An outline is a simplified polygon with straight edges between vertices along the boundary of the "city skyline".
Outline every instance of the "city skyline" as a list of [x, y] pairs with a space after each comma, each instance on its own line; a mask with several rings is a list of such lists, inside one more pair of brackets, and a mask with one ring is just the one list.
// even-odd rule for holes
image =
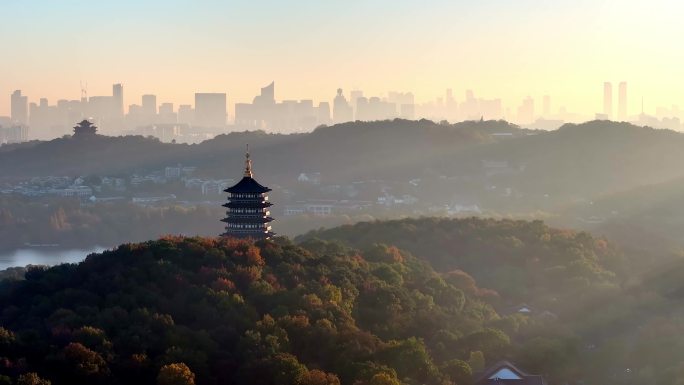
[[[500, 102], [502, 112], [501, 117], [516, 123], [527, 124], [533, 122], [519, 119], [521, 109], [529, 108], [530, 99], [540, 102], [533, 115], [534, 119], [569, 113], [577, 117], [568, 121], [580, 122], [599, 117], [615, 120], [626, 120], [641, 114], [644, 100], [648, 104], [643, 113], [664, 117], [670, 115], [662, 112], [672, 109], [677, 112], [680, 104], [676, 101], [657, 105], [650, 98], [643, 96], [634, 97], [634, 87], [628, 81], [603, 81], [603, 93], [599, 96], [597, 84], [592, 88], [591, 99], [596, 101], [593, 111], [583, 111], [573, 110], [557, 102], [564, 97], [546, 93], [538, 95], [527, 94], [519, 100], [507, 103], [498, 95], [486, 96], [471, 88], [457, 89], [446, 87], [431, 98], [418, 100], [412, 90], [386, 90], [373, 95], [360, 88], [341, 88], [351, 104], [356, 94], [368, 97], [377, 97], [385, 101], [398, 94], [410, 94], [416, 106], [427, 106], [441, 103], [447, 108], [450, 98], [458, 104], [465, 102], [476, 93], [478, 98]], [[180, 107], [195, 106], [197, 94], [220, 94], [226, 97], [226, 116], [231, 120], [235, 118], [236, 107], [250, 102], [255, 93], [251, 97], [240, 100], [232, 99], [230, 91], [212, 92], [193, 91], [189, 96], [181, 99], [186, 102], [160, 98], [156, 92], [133, 95], [128, 90], [121, 95], [122, 89], [117, 97], [117, 108], [121, 108], [124, 114], [131, 113], [130, 109], [141, 107], [143, 112], [150, 112], [145, 110], [153, 107], [156, 114], [156, 108], [173, 106], [175, 112]], [[45, 103], [56, 104], [61, 101], [70, 101], [79, 100], [84, 97], [99, 98], [99, 94], [95, 95], [81, 82], [78, 96], [74, 92], [69, 96], [59, 96], [53, 98], [37, 95], [28, 95], [23, 87], [6, 92], [6, 106], [0, 106], [0, 116], [12, 116], [12, 97], [22, 97], [27, 105]], [[328, 103], [332, 104], [334, 100], [334, 89], [321, 99], [304, 96], [298, 99], [283, 97], [273, 97], [279, 101], [308, 101]], [[112, 86], [124, 87], [123, 83], [109, 84], [108, 90], [103, 94], [112, 93]], [[628, 82], [630, 86], [631, 99], [626, 97]], [[255, 85], [253, 91], [261, 87]], [[476, 118], [473, 116], [462, 119]], [[282, 87], [278, 87], [281, 94]], [[418, 117], [430, 117], [419, 115]]]
[[[10, 59], [3, 61], [0, 82], [0, 115], [9, 115], [9, 94], [18, 88], [32, 98], [43, 97], [53, 100], [80, 93], [79, 82], [88, 82], [90, 95], [107, 95], [111, 82], [125, 85], [124, 106], [134, 104], [138, 95], [154, 93], [162, 101], [192, 105], [194, 92], [226, 92], [230, 103], [251, 101], [253, 90], [274, 79], [281, 85], [280, 100], [329, 100], [335, 89], [362, 89], [371, 96], [393, 91], [413, 91], [417, 104], [434, 99], [450, 87], [457, 96], [472, 88], [486, 99], [501, 98], [504, 105], [516, 110], [528, 95], [540, 101], [543, 95], [553, 95], [553, 104], [589, 116], [600, 112], [601, 96], [593, 90], [607, 79], [630, 82], [629, 111], [640, 111], [641, 97], [646, 99], [647, 108], [668, 107], [684, 99], [684, 86], [677, 76], [682, 64], [682, 55], [667, 45], [671, 37], [683, 34], [677, 19], [679, 5], [659, 0], [643, 4], [637, 1], [561, 1], [548, 4], [538, 0], [509, 4], [488, 0], [475, 3], [460, 1], [433, 1], [429, 8], [414, 0], [392, 1], [301, 3], [270, 1], [267, 6], [241, 1], [226, 3], [204, 1], [83, 2], [67, 1], [58, 5], [45, 1], [31, 0], [19, 3], [2, 3], [0, 11], [10, 16], [0, 27], [0, 33], [13, 36], [4, 47]], [[420, 48], [421, 55], [407, 54]]]

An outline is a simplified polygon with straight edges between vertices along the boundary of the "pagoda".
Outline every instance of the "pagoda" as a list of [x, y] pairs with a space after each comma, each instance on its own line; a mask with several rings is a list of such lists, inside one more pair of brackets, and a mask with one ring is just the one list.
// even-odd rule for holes
[[97, 130], [97, 128], [94, 124], [89, 121], [85, 119], [80, 122], [74, 127], [73, 128], [74, 134], [72, 135], [76, 136], [87, 135], [92, 135], [96, 134]]
[[247, 147], [245, 163], [245, 168], [243, 177], [238, 183], [224, 191], [229, 194], [228, 202], [222, 206], [227, 208], [226, 215], [228, 216], [220, 221], [226, 222], [225, 232], [222, 236], [241, 238], [264, 239], [268, 239], [274, 235], [269, 224], [274, 219], [270, 217], [269, 209], [272, 205], [268, 200], [267, 194], [271, 189], [260, 184], [253, 178], [252, 167], [249, 151], [249, 147]]

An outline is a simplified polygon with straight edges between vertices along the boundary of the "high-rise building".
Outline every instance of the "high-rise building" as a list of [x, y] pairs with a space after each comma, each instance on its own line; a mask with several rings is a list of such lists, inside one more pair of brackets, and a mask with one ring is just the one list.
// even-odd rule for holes
[[454, 120], [458, 119], [457, 108], [458, 110], [458, 105], [453, 95], [453, 91], [450, 87], [446, 90], [445, 101], [445, 110], [444, 117], [449, 120]]
[[153, 116], [157, 114], [157, 106], [156, 95], [153, 95], [149, 94], [147, 95], [142, 95], [142, 108], [143, 114], [150, 115], [148, 116]]
[[331, 123], [330, 106], [331, 105], [327, 102], [320, 102], [318, 108], [318, 124], [324, 124], [326, 125]]
[[179, 123], [188, 124], [192, 125], [194, 122], [194, 110], [191, 105], [188, 105], [184, 104], [179, 106], [177, 115], [177, 119]]
[[529, 96], [524, 99], [522, 105], [518, 109], [518, 122], [522, 124], [531, 124], [534, 120], [534, 100]]
[[123, 88], [122, 84], [114, 84], [112, 88], [113, 103], [113, 114], [115, 118], [123, 118], [124, 113], [123, 94]]
[[177, 122], [177, 116], [175, 112], [174, 113], [173, 103], [162, 103], [159, 107], [157, 123], [168, 124], [172, 124]]
[[341, 123], [351, 121], [353, 120], [353, 112], [352, 108], [347, 101], [343, 94], [343, 90], [341, 88], [337, 90], [337, 95], [334, 99], [333, 104], [333, 119], [334, 123]]
[[604, 82], [604, 86], [603, 109], [603, 113], [608, 120], [612, 119], [613, 117], [612, 91], [612, 83], [608, 82]]
[[225, 127], [227, 114], [227, 101], [225, 93], [195, 93], [195, 124], [202, 127], [221, 128]]
[[23, 96], [21, 90], [15, 90], [11, 96], [11, 119], [14, 123], [23, 124], [27, 124], [28, 120], [28, 103], [27, 96]]
[[627, 121], [627, 83], [623, 81], [619, 84], [618, 105], [618, 119], [621, 121]]
[[355, 112], [357, 111], [358, 107], [358, 100], [364, 96], [363, 91], [361, 90], [352, 90], [350, 93], [350, 102], [351, 106]]
[[[275, 103], [275, 99], [274, 92], [275, 92], [274, 85], [274, 81], [272, 81], [268, 86], [264, 87], [261, 88], [261, 95], [260, 93], [261, 102], [267, 104], [273, 104]], [[255, 104], [256, 102], [256, 97], [255, 99]]]

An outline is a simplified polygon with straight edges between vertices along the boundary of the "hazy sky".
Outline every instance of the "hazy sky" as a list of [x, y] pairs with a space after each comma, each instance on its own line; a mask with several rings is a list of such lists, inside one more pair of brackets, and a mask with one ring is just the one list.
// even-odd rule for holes
[[229, 102], [250, 101], [263, 85], [276, 80], [276, 99], [331, 100], [337, 87], [362, 89], [367, 94], [384, 94], [390, 90], [415, 92], [418, 102], [440, 97], [449, 86], [460, 101], [466, 88], [472, 88], [478, 96], [503, 98], [505, 106], [515, 108], [526, 95], [536, 98], [539, 111], [543, 94], [550, 93], [554, 110], [560, 106], [591, 115], [601, 109], [602, 87], [605, 80], [629, 82], [630, 113], [639, 112], [642, 94], [646, 99], [647, 109], [684, 103], [684, 50], [680, 44], [684, 35], [683, 4], [673, 0], [634, 1], [630, 0], [357, 0], [243, 1], [173, 0], [162, 1], [126, 0], [108, 1], [0, 0], [0, 38], [3, 53], [0, 57], [0, 115], [9, 115], [9, 95], [13, 89], [22, 89], [31, 102], [47, 96], [52, 104], [59, 98], [78, 99], [80, 81], [87, 81], [90, 95], [110, 94], [112, 82], [124, 83], [126, 105], [139, 102], [142, 93], [157, 93], [159, 102], [192, 103], [194, 91], [227, 92]]

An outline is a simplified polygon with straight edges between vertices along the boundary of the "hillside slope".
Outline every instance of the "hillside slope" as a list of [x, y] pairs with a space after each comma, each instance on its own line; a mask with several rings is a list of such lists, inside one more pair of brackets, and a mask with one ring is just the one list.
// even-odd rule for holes
[[319, 384], [322, 377], [327, 384], [397, 384], [399, 380], [411, 384], [467, 383], [472, 368], [467, 362], [472, 352], [492, 363], [510, 352], [510, 339], [503, 331], [485, 328], [485, 322], [498, 317], [490, 306], [434, 273], [429, 266], [396, 249], [371, 250], [363, 256], [333, 244], [317, 242], [307, 250], [286, 242], [257, 244], [225, 239], [171, 238], [139, 244], [129, 244], [99, 255], [91, 255], [81, 264], [29, 270], [25, 281], [5, 281], [0, 286], [0, 375], [14, 377], [32, 371], [56, 384], [152, 384], [165, 365], [184, 364], [195, 375], [197, 384]]

